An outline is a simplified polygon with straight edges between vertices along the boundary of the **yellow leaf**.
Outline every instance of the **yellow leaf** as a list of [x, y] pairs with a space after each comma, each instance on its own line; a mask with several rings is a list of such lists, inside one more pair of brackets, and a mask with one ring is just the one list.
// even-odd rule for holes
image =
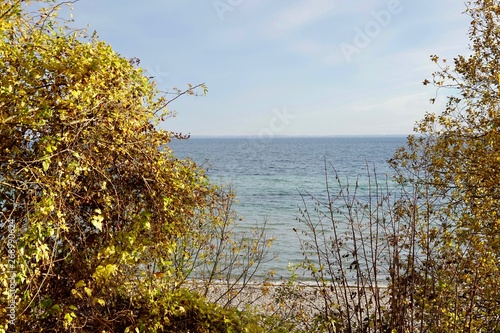
[[95, 298], [92, 300], [92, 304], [98, 303], [99, 304], [102, 306], [104, 306], [106, 304], [104, 299], [99, 298]]
[[102, 223], [104, 219], [103, 214], [102, 216], [101, 211], [100, 209], [96, 209], [95, 211], [96, 215], [93, 216], [91, 220], [91, 223], [100, 231], [102, 231]]
[[84, 280], [81, 280], [77, 282], [75, 286], [75, 288], [78, 288], [86, 286], [86, 282], [85, 284]]
[[87, 295], [89, 298], [92, 294], [92, 289], [88, 288], [89, 287], [84, 287], [84, 291]]

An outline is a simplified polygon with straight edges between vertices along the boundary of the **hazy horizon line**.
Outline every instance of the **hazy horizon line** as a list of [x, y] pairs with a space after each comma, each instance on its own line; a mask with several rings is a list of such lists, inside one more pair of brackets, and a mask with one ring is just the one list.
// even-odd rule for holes
[[338, 137], [336, 138], [345, 137], [407, 137], [412, 134], [344, 134], [318, 135], [282, 135], [264, 136], [264, 137], [257, 135], [195, 135], [191, 134], [189, 138], [199, 139], [214, 138], [241, 138], [258, 139], [262, 139], [267, 140], [277, 138], [321, 138]]

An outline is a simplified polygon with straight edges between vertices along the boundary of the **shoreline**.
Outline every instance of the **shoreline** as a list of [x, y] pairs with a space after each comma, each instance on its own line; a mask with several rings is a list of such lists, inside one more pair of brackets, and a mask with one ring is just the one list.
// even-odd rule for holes
[[271, 313], [280, 312], [284, 310], [306, 312], [313, 316], [324, 310], [326, 305], [342, 308], [348, 306], [353, 309], [364, 307], [368, 311], [372, 311], [375, 304], [385, 305], [389, 299], [387, 286], [361, 286], [351, 285], [347, 286], [347, 290], [341, 285], [333, 285], [319, 286], [313, 282], [309, 283], [297, 282], [293, 283], [281, 282], [271, 282], [230, 283], [222, 281], [214, 281], [207, 287], [204, 281], [189, 281], [186, 285], [190, 290], [198, 292], [206, 297], [208, 301], [223, 306], [236, 306], [240, 311], [249, 307], [262, 313]]

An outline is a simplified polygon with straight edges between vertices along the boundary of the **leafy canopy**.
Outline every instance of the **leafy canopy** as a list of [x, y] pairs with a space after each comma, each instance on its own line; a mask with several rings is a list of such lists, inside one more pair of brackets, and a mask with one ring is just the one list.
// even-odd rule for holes
[[[0, 293], [9, 297], [0, 298], [0, 332], [14, 328], [7, 305], [15, 304], [15, 329], [19, 331], [66, 331], [80, 329], [103, 332], [126, 331], [208, 331], [211, 325], [223, 331], [239, 331], [240, 320], [236, 314], [208, 304], [198, 296], [178, 290], [175, 278], [176, 266], [172, 264], [178, 238], [189, 233], [191, 223], [207, 223], [214, 220], [213, 208], [227, 200], [194, 163], [175, 158], [168, 146], [171, 139], [180, 135], [157, 129], [156, 125], [170, 115], [166, 107], [169, 102], [137, 66], [138, 61], [124, 59], [105, 43], [81, 31], [67, 27], [65, 21], [57, 18], [58, 6], [50, 1], [33, 2], [8, 0], [0, 3], [0, 208], [1, 230]], [[15, 261], [9, 261], [8, 241], [10, 233], [15, 235]], [[192, 93], [200, 86], [189, 86], [188, 90], [177, 94]]]
[[454, 89], [448, 98], [445, 110], [440, 114], [428, 113], [416, 126], [417, 136], [410, 137], [407, 148], [400, 150], [392, 161], [402, 176], [400, 180], [419, 189], [422, 199], [419, 209], [424, 226], [420, 235], [423, 251], [431, 260], [425, 261], [421, 272], [425, 282], [420, 291], [421, 300], [432, 300], [423, 305], [421, 318], [428, 325], [439, 331], [446, 328], [450, 331], [493, 331], [499, 327], [500, 273], [498, 265], [500, 258], [500, 167], [500, 9], [498, 1], [488, 0], [467, 1], [466, 13], [472, 18], [469, 33], [471, 43], [469, 56], [456, 56], [453, 65], [435, 55], [430, 58], [441, 67], [431, 81], [425, 79], [424, 84], [433, 83], [436, 87]]

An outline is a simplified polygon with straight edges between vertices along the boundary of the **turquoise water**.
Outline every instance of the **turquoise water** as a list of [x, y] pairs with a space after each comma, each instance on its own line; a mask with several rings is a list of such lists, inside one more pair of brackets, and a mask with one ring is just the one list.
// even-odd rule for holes
[[278, 253], [278, 259], [265, 267], [275, 269], [279, 275], [287, 275], [286, 266], [290, 263], [298, 263], [302, 258], [302, 254], [295, 230], [300, 230], [304, 227], [297, 219], [299, 212], [298, 208], [303, 206], [302, 195], [310, 194], [320, 198], [325, 198], [325, 160], [328, 165], [327, 170], [330, 175], [330, 184], [335, 193], [336, 182], [333, 173], [333, 167], [337, 171], [340, 181], [353, 187], [357, 180], [358, 186], [357, 198], [362, 198], [368, 195], [368, 186], [367, 165], [372, 172], [376, 166], [377, 178], [384, 183], [387, 176], [391, 176], [391, 170], [386, 162], [398, 148], [405, 144], [406, 137], [328, 137], [326, 138], [272, 138], [268, 139], [248, 138], [194, 138], [184, 141], [173, 141], [171, 146], [177, 156], [190, 158], [208, 170], [209, 177], [216, 183], [231, 184], [236, 188], [239, 204], [234, 207], [244, 220], [238, 223], [242, 229], [248, 228], [267, 220], [268, 226], [268, 233], [276, 238], [272, 250]]

